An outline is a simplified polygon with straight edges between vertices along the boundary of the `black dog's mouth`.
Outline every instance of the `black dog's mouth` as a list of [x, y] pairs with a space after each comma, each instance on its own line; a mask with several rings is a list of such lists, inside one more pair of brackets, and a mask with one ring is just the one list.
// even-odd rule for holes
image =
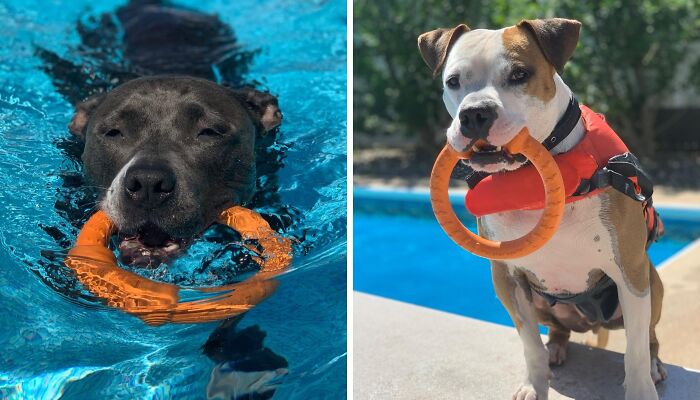
[[186, 249], [192, 241], [192, 238], [176, 238], [171, 236], [161, 228], [154, 224], [149, 222], [139, 228], [135, 234], [127, 235], [119, 234], [119, 253], [121, 261], [125, 264], [143, 267], [155, 267], [176, 257]]
[[480, 144], [472, 147], [473, 153], [469, 159], [470, 163], [477, 166], [484, 166], [498, 164], [503, 164], [512, 165], [512, 164], [525, 162], [526, 158], [521, 154], [511, 154], [505, 150], [500, 146], [496, 146], [489, 144]]

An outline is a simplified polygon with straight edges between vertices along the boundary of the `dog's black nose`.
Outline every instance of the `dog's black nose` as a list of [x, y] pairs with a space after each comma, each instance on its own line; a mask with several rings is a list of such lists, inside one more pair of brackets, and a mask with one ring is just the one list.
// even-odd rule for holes
[[169, 168], [165, 166], [144, 164], [140, 165], [137, 164], [130, 167], [125, 174], [124, 186], [128, 198], [138, 205], [147, 208], [154, 208], [160, 205], [168, 199], [174, 191], [176, 183], [176, 177], [173, 171]]
[[490, 128], [497, 117], [496, 111], [490, 107], [479, 106], [465, 109], [459, 112], [460, 126], [460, 130], [462, 135], [470, 139], [486, 139]]

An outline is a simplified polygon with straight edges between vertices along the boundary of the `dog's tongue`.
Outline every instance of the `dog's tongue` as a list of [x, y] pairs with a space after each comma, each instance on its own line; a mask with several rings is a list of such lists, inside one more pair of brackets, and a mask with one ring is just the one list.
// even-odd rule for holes
[[159, 228], [153, 225], [146, 225], [138, 231], [136, 235], [128, 236], [121, 238], [119, 245], [119, 254], [121, 261], [125, 264], [146, 267], [156, 267], [172, 258], [182, 251], [186, 246], [187, 242], [182, 239], [175, 239]]

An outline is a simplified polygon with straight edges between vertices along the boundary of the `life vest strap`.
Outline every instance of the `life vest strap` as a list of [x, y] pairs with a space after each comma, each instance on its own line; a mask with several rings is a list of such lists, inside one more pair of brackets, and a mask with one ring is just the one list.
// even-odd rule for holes
[[646, 248], [647, 248], [653, 243], [657, 241], [659, 237], [663, 236], [665, 232], [663, 222], [658, 213], [653, 206], [651, 199], [645, 203], [644, 208], [644, 215], [647, 222], [647, 228], [648, 232]]
[[648, 231], [647, 242], [647, 248], [664, 234], [663, 222], [653, 206], [652, 196], [653, 192], [653, 184], [649, 175], [645, 172], [637, 158], [630, 151], [622, 154], [611, 157], [606, 166], [598, 171], [589, 179], [583, 179], [573, 196], [581, 196], [596, 190], [611, 187], [616, 190], [635, 200], [643, 203], [643, 209]]

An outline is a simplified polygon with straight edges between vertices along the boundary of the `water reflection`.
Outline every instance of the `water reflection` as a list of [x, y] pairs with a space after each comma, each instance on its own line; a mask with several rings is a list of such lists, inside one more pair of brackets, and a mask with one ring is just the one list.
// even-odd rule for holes
[[203, 353], [217, 364], [212, 370], [206, 391], [207, 398], [225, 400], [234, 399], [268, 399], [273, 396], [275, 389], [274, 382], [288, 373], [288, 360], [263, 345], [265, 334], [257, 325], [238, 330], [237, 326], [243, 316], [227, 319], [212, 334], [203, 347]]

